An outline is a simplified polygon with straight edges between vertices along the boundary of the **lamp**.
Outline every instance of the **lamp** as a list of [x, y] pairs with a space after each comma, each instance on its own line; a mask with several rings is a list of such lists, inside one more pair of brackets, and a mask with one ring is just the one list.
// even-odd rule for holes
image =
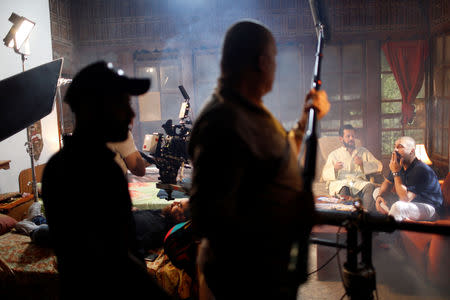
[[8, 47], [13, 48], [15, 52], [24, 55], [29, 55], [30, 51], [28, 41], [31, 32], [36, 23], [22, 16], [17, 15], [13, 12], [8, 20], [13, 23], [11, 28], [6, 36], [3, 40], [5, 45]]
[[415, 148], [415, 153], [416, 157], [424, 163], [428, 165], [431, 165], [432, 163], [427, 154], [424, 144], [417, 144]]

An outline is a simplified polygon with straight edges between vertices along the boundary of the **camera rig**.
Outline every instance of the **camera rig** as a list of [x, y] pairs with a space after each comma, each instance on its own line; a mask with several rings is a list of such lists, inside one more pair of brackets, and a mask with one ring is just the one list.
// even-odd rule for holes
[[151, 135], [146, 135], [146, 140], [144, 143], [144, 152], [147, 148], [151, 156], [141, 152], [141, 155], [150, 163], [155, 164], [159, 171], [159, 181], [157, 184], [157, 188], [165, 189], [168, 195], [167, 200], [172, 200], [172, 191], [175, 190], [186, 192], [186, 188], [177, 185], [177, 178], [179, 170], [182, 165], [188, 168], [189, 160], [187, 149], [188, 144], [192, 127], [192, 122], [189, 115], [190, 107], [190, 98], [183, 86], [180, 84], [179, 89], [184, 99], [181, 105], [179, 116], [180, 120], [179, 124], [174, 125], [172, 119], [167, 120], [162, 126], [166, 134], [160, 133], [154, 133]]
[[336, 226], [344, 226], [346, 230], [346, 243], [336, 243], [338, 242], [317, 238], [311, 238], [310, 242], [315, 244], [346, 249], [346, 261], [343, 267], [342, 278], [346, 294], [351, 299], [365, 299], [369, 300], [374, 299], [373, 294], [376, 289], [376, 275], [375, 268], [372, 261], [372, 236], [373, 232], [386, 232], [390, 233], [396, 230], [401, 230], [425, 233], [432, 233], [446, 236], [450, 236], [450, 226], [442, 224], [419, 222], [397, 222], [392, 216], [375, 214], [366, 212], [361, 207], [352, 212], [336, 211], [316, 209], [316, 224], [324, 224]]

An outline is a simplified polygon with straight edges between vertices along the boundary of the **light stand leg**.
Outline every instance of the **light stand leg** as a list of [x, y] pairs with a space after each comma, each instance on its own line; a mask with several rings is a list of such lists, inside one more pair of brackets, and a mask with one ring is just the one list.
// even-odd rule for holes
[[29, 126], [27, 129], [27, 141], [25, 145], [27, 146], [27, 151], [29, 154], [31, 163], [32, 177], [32, 190], [35, 200], [33, 201], [38, 201], [38, 195], [37, 182], [35, 169], [34, 160], [34, 150], [33, 144], [31, 138], [31, 129]]

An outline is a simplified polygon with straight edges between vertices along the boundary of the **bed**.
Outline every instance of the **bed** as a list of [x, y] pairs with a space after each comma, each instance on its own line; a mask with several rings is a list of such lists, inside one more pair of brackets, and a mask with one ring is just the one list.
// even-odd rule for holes
[[[58, 273], [56, 267], [56, 258], [51, 249], [44, 248], [34, 245], [28, 236], [17, 233], [13, 230], [0, 236], [0, 294], [2, 299], [58, 299]], [[186, 272], [173, 266], [163, 249], [154, 249], [158, 256], [154, 262], [147, 261], [147, 269], [151, 275], [166, 292], [178, 299], [192, 298], [194, 286], [192, 280]], [[162, 194], [156, 186], [158, 172], [157, 168], [147, 168], [147, 174], [143, 177], [138, 177], [128, 174], [129, 188], [133, 206], [139, 209], [160, 209], [172, 202], [158, 197], [158, 193]], [[179, 193], [178, 198], [187, 196]]]
[[4, 299], [45, 299], [57, 299], [58, 289], [57, 290], [58, 281], [58, 277], [56, 269], [56, 258], [50, 249], [42, 248], [30, 243], [30, 238], [24, 235], [10, 232], [0, 236], [0, 293]]
[[[166, 195], [165, 191], [158, 188], [156, 186], [158, 179], [158, 169], [153, 166], [146, 168], [146, 175], [142, 177], [137, 177], [128, 172], [127, 176], [129, 183], [129, 187], [130, 195], [132, 199], [132, 203], [135, 208], [140, 209], [161, 209], [169, 204], [174, 201], [172, 200], [169, 201], [165, 199]], [[186, 195], [178, 191], [173, 191], [172, 196], [175, 200], [179, 200], [187, 198]]]
[[[2, 295], [2, 299], [58, 299], [58, 273], [56, 267], [56, 258], [51, 249], [39, 247], [31, 243], [30, 237], [14, 232], [10, 232], [0, 236], [0, 295]], [[176, 268], [165, 254], [163, 249], [156, 249], [155, 252], [159, 255], [154, 262], [146, 261], [148, 271], [152, 277], [168, 294], [180, 299], [186, 299], [191, 298], [194, 293], [191, 277], [183, 270]]]

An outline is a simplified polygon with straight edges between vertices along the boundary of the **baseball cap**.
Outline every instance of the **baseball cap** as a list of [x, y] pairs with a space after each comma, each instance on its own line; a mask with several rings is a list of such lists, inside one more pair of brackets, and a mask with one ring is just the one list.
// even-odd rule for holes
[[120, 93], [125, 93], [131, 95], [141, 95], [149, 90], [151, 82], [149, 78], [130, 78], [124, 75], [122, 70], [117, 70], [114, 68], [112, 63], [108, 63], [104, 61], [100, 61], [89, 65], [84, 68], [76, 74], [67, 90], [65, 97], [65, 102], [67, 102], [74, 112], [78, 104], [82, 101], [94, 101], [102, 96], [109, 95], [112, 101], [114, 100], [114, 95]]

